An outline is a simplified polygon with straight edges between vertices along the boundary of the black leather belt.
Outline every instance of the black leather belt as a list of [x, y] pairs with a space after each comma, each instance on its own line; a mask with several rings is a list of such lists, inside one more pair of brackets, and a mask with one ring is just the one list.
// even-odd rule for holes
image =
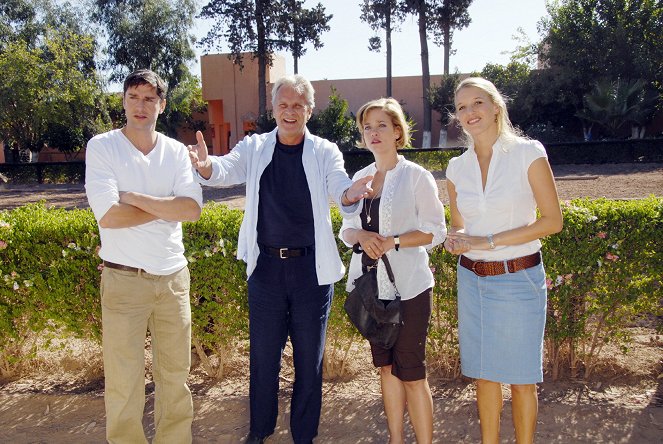
[[306, 256], [306, 255], [313, 254], [315, 250], [314, 246], [303, 247], [299, 248], [294, 248], [286, 247], [280, 248], [263, 245], [259, 244], [259, 248], [262, 253], [268, 256], [283, 259]]
[[133, 272], [137, 273], [141, 272], [145, 272], [144, 270], [139, 268], [127, 266], [110, 262], [104, 260], [103, 263], [104, 267], [125, 271]]

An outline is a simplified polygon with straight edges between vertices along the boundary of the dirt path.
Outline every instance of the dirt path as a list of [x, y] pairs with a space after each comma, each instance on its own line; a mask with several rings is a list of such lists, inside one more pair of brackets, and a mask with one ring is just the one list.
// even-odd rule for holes
[[[621, 199], [643, 198], [650, 195], [663, 196], [663, 164], [606, 164], [604, 165], [559, 165], [553, 167], [560, 199], [567, 200], [579, 197]], [[0, 188], [0, 209], [11, 209], [29, 202], [44, 200], [50, 205], [68, 208], [88, 208], [83, 184], [71, 184], [69, 185], [42, 185], [38, 186], [6, 185]], [[204, 200], [222, 202], [232, 208], [244, 208], [244, 185], [226, 188], [203, 188]], [[437, 180], [440, 198], [444, 204], [448, 204], [444, 171], [432, 172]]]
[[[625, 356], [610, 348], [606, 353], [608, 358], [590, 382], [565, 380], [556, 382], [546, 381], [539, 385], [540, 412], [537, 425], [537, 443], [622, 443], [637, 444], [660, 443], [663, 430], [663, 341], [652, 329], [637, 327], [633, 332], [635, 340], [631, 352]], [[73, 370], [85, 370], [87, 365], [82, 359], [99, 362], [98, 351], [78, 355], [63, 352], [26, 377], [0, 386], [0, 443], [98, 443], [104, 441], [105, 432], [103, 394], [103, 381], [98, 376], [86, 379]], [[323, 410], [317, 443], [342, 444], [387, 442], [387, 428], [382, 406], [377, 371], [371, 367], [369, 347], [363, 344], [352, 356], [349, 367], [352, 374], [343, 381], [326, 381], [323, 386]], [[205, 377], [195, 359], [189, 382], [193, 395], [195, 412], [193, 427], [194, 443], [240, 443], [249, 431], [247, 356], [238, 356], [230, 363], [227, 377], [219, 381]], [[435, 410], [435, 443], [476, 443], [481, 440], [474, 398], [474, 386], [468, 380], [448, 381], [431, 376], [430, 380]], [[277, 428], [269, 443], [290, 443], [288, 408], [292, 384], [291, 349], [286, 350], [281, 379]], [[147, 372], [146, 382], [147, 401], [143, 423], [148, 435], [153, 436], [154, 387]], [[503, 442], [514, 442], [509, 391], [504, 389], [505, 405], [503, 416]], [[406, 443], [416, 442], [409, 426]]]

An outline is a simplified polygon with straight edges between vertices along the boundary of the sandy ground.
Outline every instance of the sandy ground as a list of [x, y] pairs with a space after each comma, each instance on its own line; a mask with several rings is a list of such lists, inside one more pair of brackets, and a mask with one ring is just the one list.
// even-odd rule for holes
[[[646, 197], [650, 195], [663, 196], [663, 164], [642, 164], [568, 165], [559, 165], [553, 167], [560, 199], [567, 200], [579, 197], [621, 199], [630, 199]], [[0, 209], [10, 209], [28, 202], [37, 202], [44, 199], [50, 205], [68, 208], [87, 208], [87, 202], [82, 184], [49, 185], [16, 185], [6, 184], [0, 186]], [[221, 202], [233, 208], [244, 208], [244, 185], [224, 188], [203, 188], [204, 200]], [[438, 182], [439, 196], [443, 203], [448, 204], [444, 171], [432, 172]]]
[[[663, 340], [650, 328], [637, 328], [633, 330], [635, 341], [632, 351], [627, 356], [609, 348], [606, 353], [607, 359], [591, 381], [574, 380], [546, 381], [539, 385], [540, 410], [537, 428], [537, 443], [660, 443], [663, 435]], [[85, 353], [64, 350], [50, 356], [49, 360], [20, 379], [0, 385], [0, 443], [102, 443], [105, 435], [103, 395], [103, 382], [99, 373], [99, 350], [87, 347]], [[368, 347], [363, 343], [350, 358], [350, 375], [343, 380], [325, 381], [322, 418], [316, 443], [365, 443], [388, 442], [386, 422], [383, 414], [377, 373], [370, 364]], [[248, 362], [245, 353], [235, 357], [225, 379], [215, 380], [205, 377], [195, 360], [189, 382], [193, 394], [195, 413], [193, 428], [194, 443], [241, 443], [248, 432]], [[430, 375], [435, 411], [434, 422], [436, 443], [480, 443], [479, 425], [474, 400], [474, 385], [468, 380], [449, 381]], [[280, 413], [275, 434], [267, 441], [271, 443], [291, 443], [288, 428], [292, 379], [291, 352], [287, 347], [282, 371], [279, 405]], [[153, 436], [154, 387], [148, 370], [146, 376], [147, 402], [143, 421], [148, 437]], [[511, 419], [509, 390], [505, 388], [502, 442], [514, 442]], [[406, 443], [416, 442], [408, 426]]]
[[[604, 355], [609, 357], [590, 381], [565, 379], [554, 383], [548, 379], [539, 386], [540, 411], [537, 429], [537, 443], [663, 443], [663, 339], [651, 328], [634, 329], [635, 345], [627, 356], [609, 348]], [[66, 348], [39, 358], [19, 379], [0, 381], [0, 443], [98, 443], [104, 441], [105, 425], [99, 349], [88, 344], [83, 347]], [[368, 359], [369, 353], [364, 343], [350, 358], [351, 375], [343, 380], [327, 380], [324, 384], [323, 410], [317, 443], [364, 443], [387, 442], [386, 421], [383, 415], [378, 378]], [[195, 362], [190, 379], [195, 409], [193, 428], [194, 443], [240, 443], [248, 432], [248, 363], [244, 353], [234, 357], [227, 376], [221, 380], [208, 379]], [[566, 200], [578, 197], [625, 199], [640, 198], [650, 195], [663, 196], [663, 164], [622, 164], [618, 165], [567, 165], [554, 167], [560, 199]], [[435, 408], [435, 443], [475, 443], [480, 441], [479, 425], [474, 401], [474, 388], [469, 380], [446, 381], [433, 374], [430, 378]], [[28, 202], [46, 200], [48, 204], [68, 208], [87, 207], [82, 185], [44, 186], [0, 186], [0, 209], [9, 209]], [[288, 410], [293, 375], [287, 349], [285, 363], [281, 377], [280, 412], [276, 433], [267, 441], [271, 443], [289, 443]], [[243, 186], [221, 189], [204, 189], [205, 200], [220, 201], [237, 208], [243, 207]], [[153, 435], [154, 388], [148, 371], [146, 375], [147, 400], [144, 421], [148, 438]], [[509, 391], [505, 389], [502, 442], [514, 442], [511, 420]], [[441, 199], [446, 203], [444, 172], [436, 172]], [[409, 427], [406, 442], [416, 442]]]

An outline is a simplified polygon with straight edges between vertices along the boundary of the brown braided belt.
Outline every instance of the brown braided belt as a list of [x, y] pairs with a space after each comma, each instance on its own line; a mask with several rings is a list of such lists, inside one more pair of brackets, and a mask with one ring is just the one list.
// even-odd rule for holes
[[460, 265], [473, 272], [478, 276], [482, 277], [499, 275], [507, 273], [514, 273], [537, 265], [541, 263], [541, 256], [540, 251], [529, 255], [509, 260], [488, 262], [486, 261], [474, 261], [463, 255], [460, 258]]

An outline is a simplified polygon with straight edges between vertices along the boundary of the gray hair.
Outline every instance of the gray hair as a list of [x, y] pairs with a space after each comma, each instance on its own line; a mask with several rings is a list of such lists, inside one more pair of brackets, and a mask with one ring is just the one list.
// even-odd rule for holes
[[279, 90], [284, 86], [289, 87], [296, 91], [300, 95], [304, 97], [311, 111], [315, 105], [314, 95], [315, 91], [310, 82], [306, 78], [298, 74], [296, 75], [290, 75], [279, 78], [274, 84], [272, 90], [272, 106], [276, 107], [276, 100]]

